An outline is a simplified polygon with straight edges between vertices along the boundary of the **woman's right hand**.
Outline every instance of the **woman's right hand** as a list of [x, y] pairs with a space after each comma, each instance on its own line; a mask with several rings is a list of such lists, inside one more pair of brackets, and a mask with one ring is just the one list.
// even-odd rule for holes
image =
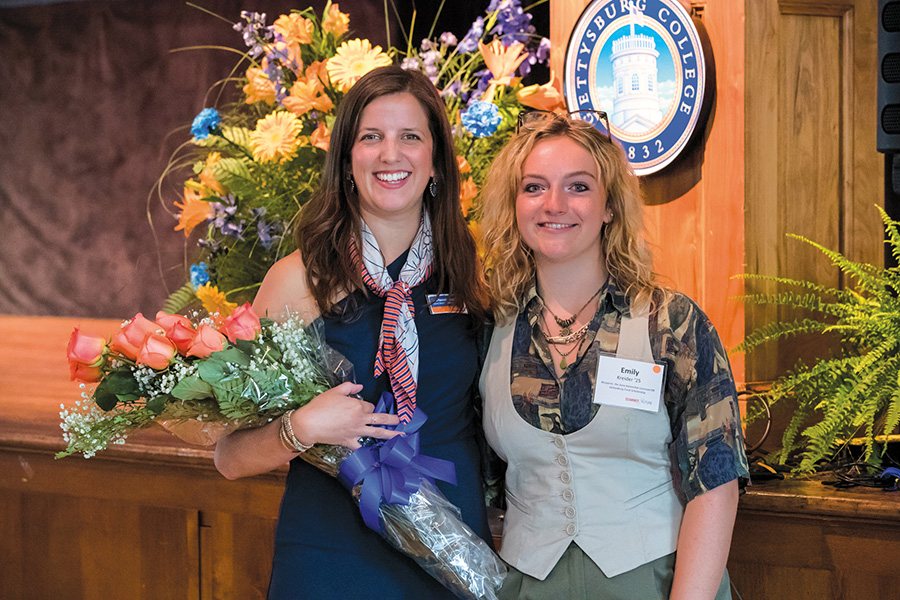
[[304, 444], [320, 443], [342, 445], [354, 450], [360, 447], [358, 439], [362, 437], [389, 439], [402, 433], [378, 427], [382, 425], [396, 425], [400, 422], [398, 416], [381, 413], [374, 413], [374, 405], [355, 396], [364, 388], [361, 384], [345, 382], [317, 396], [307, 404], [293, 413], [291, 424], [297, 438]]

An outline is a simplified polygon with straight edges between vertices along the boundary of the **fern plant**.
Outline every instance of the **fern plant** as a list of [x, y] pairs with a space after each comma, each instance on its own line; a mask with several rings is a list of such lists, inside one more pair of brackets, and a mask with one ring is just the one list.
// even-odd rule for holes
[[[841, 348], [836, 355], [808, 365], [800, 361], [791, 372], [775, 381], [764, 397], [771, 404], [789, 398], [796, 403], [796, 409], [785, 431], [777, 458], [782, 465], [796, 449], [802, 452], [797, 472], [812, 472], [819, 461], [831, 457], [849, 438], [864, 436], [864, 460], [879, 460], [886, 446], [877, 451], [876, 441], [896, 432], [900, 420], [900, 271], [899, 267], [881, 268], [865, 263], [853, 262], [841, 254], [798, 235], [791, 236], [820, 250], [846, 275], [847, 289], [838, 289], [800, 280], [752, 274], [739, 276], [747, 280], [770, 282], [792, 290], [771, 294], [752, 294], [741, 297], [743, 301], [802, 309], [813, 316], [768, 324], [748, 335], [735, 351], [746, 352], [762, 344], [797, 334], [817, 333], [836, 336]], [[893, 220], [878, 206], [892, 255], [900, 263], [900, 222]]]

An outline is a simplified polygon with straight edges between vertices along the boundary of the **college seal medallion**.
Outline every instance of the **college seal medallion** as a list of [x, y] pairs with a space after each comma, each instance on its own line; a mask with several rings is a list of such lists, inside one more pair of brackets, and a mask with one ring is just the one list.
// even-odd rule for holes
[[[621, 143], [632, 166], [639, 176], [659, 171], [674, 161], [688, 144], [704, 117], [707, 79], [706, 64], [701, 38], [690, 16], [677, 0], [594, 0], [585, 9], [579, 18], [568, 43], [565, 59], [564, 95], [569, 110], [602, 110], [608, 114], [612, 136]], [[604, 124], [595, 121], [594, 125], [603, 130]]]

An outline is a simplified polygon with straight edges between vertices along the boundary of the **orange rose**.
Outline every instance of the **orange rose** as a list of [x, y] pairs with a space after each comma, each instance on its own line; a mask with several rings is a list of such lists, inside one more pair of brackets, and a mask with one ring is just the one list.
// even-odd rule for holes
[[259, 318], [252, 309], [250, 303], [247, 303], [234, 309], [231, 313], [225, 320], [223, 324], [222, 331], [233, 344], [237, 339], [253, 340], [261, 330]]
[[67, 350], [67, 356], [69, 361], [71, 380], [77, 380], [87, 383], [98, 382], [102, 375], [102, 367], [105, 362], [104, 352], [106, 348], [106, 342], [104, 338], [81, 333], [76, 327], [70, 338]]
[[179, 353], [184, 354], [190, 346], [196, 334], [196, 330], [190, 320], [181, 315], [172, 315], [159, 310], [156, 317], [156, 322], [162, 326], [165, 331], [165, 336], [174, 343]]
[[109, 349], [133, 360], [137, 359], [138, 353], [146, 338], [153, 333], [162, 333], [163, 331], [159, 325], [147, 319], [139, 312], [134, 318], [123, 326], [119, 332], [112, 340]]
[[137, 358], [137, 363], [145, 365], [157, 370], [161, 370], [168, 367], [176, 352], [175, 344], [163, 335], [159, 333], [152, 333], [146, 337], [139, 351]]
[[195, 356], [199, 358], [204, 358], [215, 352], [223, 350], [225, 346], [225, 336], [208, 324], [204, 323], [199, 326], [192, 343], [185, 354], [188, 356]]

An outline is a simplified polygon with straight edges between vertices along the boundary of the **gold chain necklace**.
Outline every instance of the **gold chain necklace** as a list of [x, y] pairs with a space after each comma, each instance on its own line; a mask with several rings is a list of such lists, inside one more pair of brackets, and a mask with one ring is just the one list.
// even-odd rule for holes
[[595, 294], [591, 296], [585, 304], [575, 313], [571, 317], [564, 319], [561, 318], [554, 313], [540, 295], [538, 295], [544, 308], [546, 308], [560, 328], [560, 337], [563, 338], [571, 335], [572, 333], [570, 328], [574, 323], [578, 317], [587, 307], [600, 293], [605, 285], [605, 280]]

